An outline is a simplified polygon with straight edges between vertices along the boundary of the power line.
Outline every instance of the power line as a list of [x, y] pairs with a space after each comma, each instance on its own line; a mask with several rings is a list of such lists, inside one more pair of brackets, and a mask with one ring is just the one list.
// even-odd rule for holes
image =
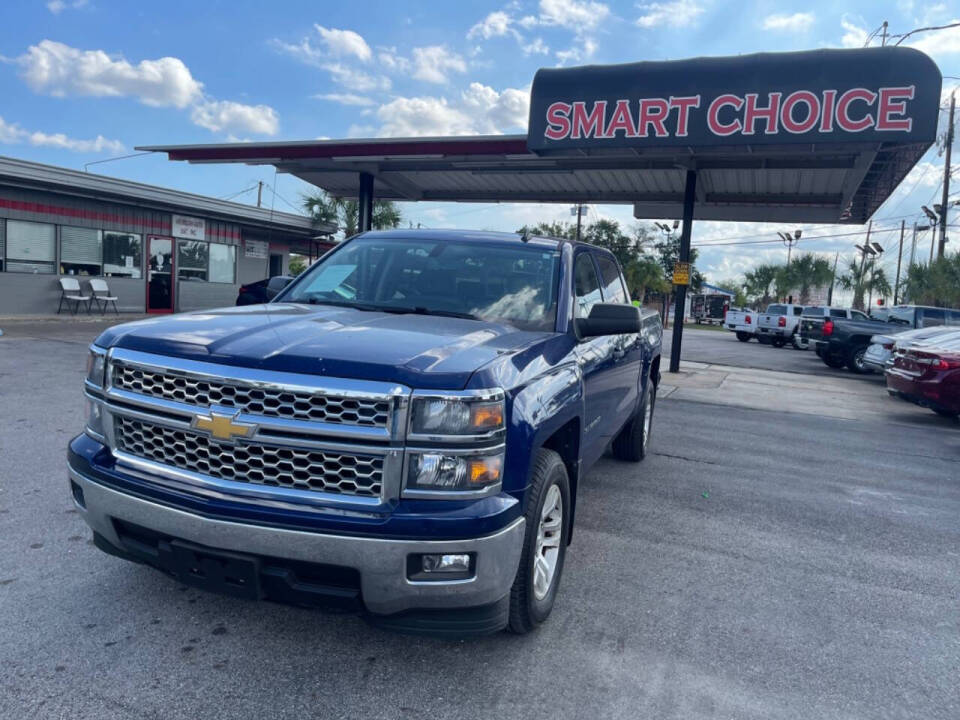
[[120, 156], [89, 162], [84, 164], [84, 172], [88, 172], [88, 167], [92, 165], [105, 163], [125, 159], [147, 155], [153, 154], [154, 151], [148, 151], [144, 152], [141, 152]]
[[230, 200], [241, 195], [251, 191], [257, 188], [257, 184], [249, 187], [235, 193], [225, 196], [221, 197], [222, 200]]
[[915, 29], [903, 34], [895, 35], [891, 35], [890, 38], [897, 37], [900, 39], [894, 45], [898, 46], [907, 38], [914, 34], [922, 32], [942, 30], [956, 27], [960, 27], [960, 21], [946, 25], [925, 27]]

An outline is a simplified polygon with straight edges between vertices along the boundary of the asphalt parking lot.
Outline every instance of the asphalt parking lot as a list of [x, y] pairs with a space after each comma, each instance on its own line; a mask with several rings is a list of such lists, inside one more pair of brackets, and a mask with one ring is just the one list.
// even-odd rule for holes
[[[99, 324], [7, 324], [0, 346], [0, 535], [5, 543], [0, 565], [0, 717], [105, 718], [335, 717], [354, 718], [776, 718], [960, 718], [956, 679], [960, 664], [960, 525], [960, 427], [946, 423], [915, 425], [889, 422], [885, 415], [850, 421], [665, 398], [657, 407], [651, 456], [640, 466], [603, 459], [582, 483], [575, 534], [555, 612], [545, 627], [525, 638], [501, 635], [463, 643], [406, 637], [374, 629], [358, 618], [233, 600], [188, 589], [154, 571], [107, 557], [91, 546], [87, 528], [73, 511], [65, 480], [65, 445], [82, 424], [81, 383], [86, 347]], [[737, 343], [731, 334], [702, 331], [686, 335], [684, 359], [721, 363], [803, 361], [810, 372], [831, 372], [808, 353]]]

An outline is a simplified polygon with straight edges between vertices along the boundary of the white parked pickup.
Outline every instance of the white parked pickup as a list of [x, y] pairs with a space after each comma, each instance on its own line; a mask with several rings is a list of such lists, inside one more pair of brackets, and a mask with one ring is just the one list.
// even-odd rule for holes
[[803, 309], [802, 305], [777, 303], [768, 305], [766, 312], [760, 314], [757, 322], [758, 330], [758, 339], [762, 342], [768, 341], [776, 347], [781, 347], [792, 340], [793, 335], [798, 329]]
[[724, 327], [729, 330], [735, 333], [738, 340], [742, 342], [748, 342], [751, 338], [755, 337], [757, 325], [757, 313], [747, 308], [740, 309], [731, 307], [726, 313], [724, 319]]

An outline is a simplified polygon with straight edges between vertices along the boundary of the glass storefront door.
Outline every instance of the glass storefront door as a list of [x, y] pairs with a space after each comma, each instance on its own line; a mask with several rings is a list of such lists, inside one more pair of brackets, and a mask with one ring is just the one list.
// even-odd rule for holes
[[175, 285], [173, 245], [173, 239], [168, 237], [150, 236], [148, 240], [147, 255], [147, 293], [146, 308], [148, 313], [172, 313], [174, 309], [174, 289]]

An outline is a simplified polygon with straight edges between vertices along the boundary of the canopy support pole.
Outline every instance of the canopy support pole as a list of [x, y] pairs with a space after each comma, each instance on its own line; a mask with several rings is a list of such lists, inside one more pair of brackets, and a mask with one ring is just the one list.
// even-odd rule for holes
[[[692, 225], [696, 196], [697, 172], [692, 169], [687, 169], [686, 176], [682, 221], [683, 220], [680, 242], [679, 262], [690, 263]], [[669, 371], [674, 374], [679, 371], [687, 285], [675, 285], [676, 298], [674, 313], [671, 353]]]
[[358, 232], [365, 232], [372, 229], [372, 223], [374, 196], [374, 177], [371, 173], [361, 172], [359, 176], [358, 209]]

